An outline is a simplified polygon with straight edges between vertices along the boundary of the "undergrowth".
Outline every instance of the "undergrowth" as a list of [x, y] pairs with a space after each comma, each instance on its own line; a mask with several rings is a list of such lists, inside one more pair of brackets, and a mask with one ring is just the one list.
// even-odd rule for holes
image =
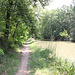
[[30, 46], [30, 48], [32, 52], [31, 54], [29, 63], [31, 72], [30, 75], [75, 75], [75, 68], [74, 63], [71, 62], [66, 59], [58, 58], [56, 56], [53, 49], [51, 48], [52, 49], [45, 48], [47, 49], [42, 49], [42, 48], [37, 46], [36, 43], [31, 43]]
[[4, 54], [6, 55], [0, 57], [2, 58], [0, 61], [0, 75], [15, 75], [16, 71], [17, 72], [20, 61], [21, 57], [21, 53], [15, 52], [13, 52], [9, 54]]
[[0, 38], [0, 75], [15, 75], [16, 71], [17, 73], [18, 68], [21, 58], [21, 53], [16, 51], [18, 50], [16, 49], [19, 49], [22, 45], [23, 47], [23, 43], [26, 43], [24, 41], [20, 42], [22, 41], [12, 40], [14, 39], [5, 40]]

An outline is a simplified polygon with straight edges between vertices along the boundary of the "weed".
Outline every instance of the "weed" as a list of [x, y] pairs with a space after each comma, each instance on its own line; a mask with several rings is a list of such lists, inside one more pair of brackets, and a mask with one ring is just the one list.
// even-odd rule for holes
[[[33, 43], [31, 46], [30, 44], [30, 46], [32, 50], [32, 51], [29, 63], [30, 65], [31, 70], [32, 70], [31, 74], [34, 75], [34, 73], [36, 73], [38, 69], [41, 70], [40, 72], [44, 70], [44, 71], [43, 75], [45, 74], [46, 75], [47, 72], [48, 75], [50, 74], [49, 71], [49, 70], [46, 72], [45, 72], [44, 68], [45, 69], [50, 69], [51, 65], [50, 67], [50, 63], [52, 66], [55, 59], [55, 55], [54, 55], [52, 50], [45, 48], [47, 49], [43, 49], [40, 47], [36, 46], [35, 47]], [[42, 75], [42, 74], [41, 73], [41, 75]]]
[[75, 73], [75, 68], [73, 62], [71, 62], [66, 59], [58, 58], [56, 62], [56, 65], [55, 66], [58, 71], [63, 74], [65, 73], [67, 75], [74, 75]]
[[30, 43], [30, 47], [32, 51], [30, 58], [30, 59], [29, 63], [31, 72], [30, 75], [74, 75], [75, 73], [75, 68], [74, 63], [71, 62], [66, 59], [64, 59], [56, 57], [56, 55], [54, 53], [54, 49], [50, 48], [52, 49], [48, 48], [50, 49], [46, 48], [47, 49], [43, 48], [42, 48], [38, 46], [37, 45], [36, 43], [32, 43], [31, 45]]
[[2, 58], [2, 60], [0, 64], [0, 75], [14, 75], [17, 70], [17, 66], [19, 65], [21, 57], [21, 54], [16, 52], [12, 52], [12, 54], [8, 55], [9, 54], [5, 54]]

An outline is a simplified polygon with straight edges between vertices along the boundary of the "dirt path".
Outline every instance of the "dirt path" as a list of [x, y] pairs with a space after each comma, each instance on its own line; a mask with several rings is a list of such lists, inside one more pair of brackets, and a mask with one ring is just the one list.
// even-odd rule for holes
[[28, 64], [30, 51], [29, 48], [29, 44], [28, 43], [30, 42], [27, 41], [24, 48], [20, 49], [22, 50], [22, 56], [21, 63], [18, 69], [18, 73], [17, 71], [16, 75], [28, 75], [30, 71], [28, 69]]

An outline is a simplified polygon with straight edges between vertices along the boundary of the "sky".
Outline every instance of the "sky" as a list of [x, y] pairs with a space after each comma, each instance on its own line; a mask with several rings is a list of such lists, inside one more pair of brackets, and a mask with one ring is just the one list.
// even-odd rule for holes
[[62, 5], [70, 6], [68, 5], [72, 4], [72, 0], [53, 0], [50, 4], [50, 5], [45, 8], [49, 10], [60, 8]]

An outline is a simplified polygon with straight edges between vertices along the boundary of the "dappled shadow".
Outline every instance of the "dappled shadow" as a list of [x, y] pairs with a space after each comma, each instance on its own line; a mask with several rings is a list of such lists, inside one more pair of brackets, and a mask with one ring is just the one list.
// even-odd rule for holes
[[28, 66], [29, 56], [31, 51], [29, 49], [29, 42], [28, 41], [26, 42], [24, 47], [22, 47], [21, 52], [22, 50], [22, 54], [21, 63], [18, 69], [18, 73], [17, 71], [16, 75], [28, 75], [30, 71], [28, 70]]
[[28, 48], [29, 46], [29, 41], [27, 41], [27, 42], [22, 45], [24, 46], [21, 46], [20, 50], [22, 50], [22, 51]]
[[35, 43], [34, 42], [34, 41], [30, 41], [29, 44]]

